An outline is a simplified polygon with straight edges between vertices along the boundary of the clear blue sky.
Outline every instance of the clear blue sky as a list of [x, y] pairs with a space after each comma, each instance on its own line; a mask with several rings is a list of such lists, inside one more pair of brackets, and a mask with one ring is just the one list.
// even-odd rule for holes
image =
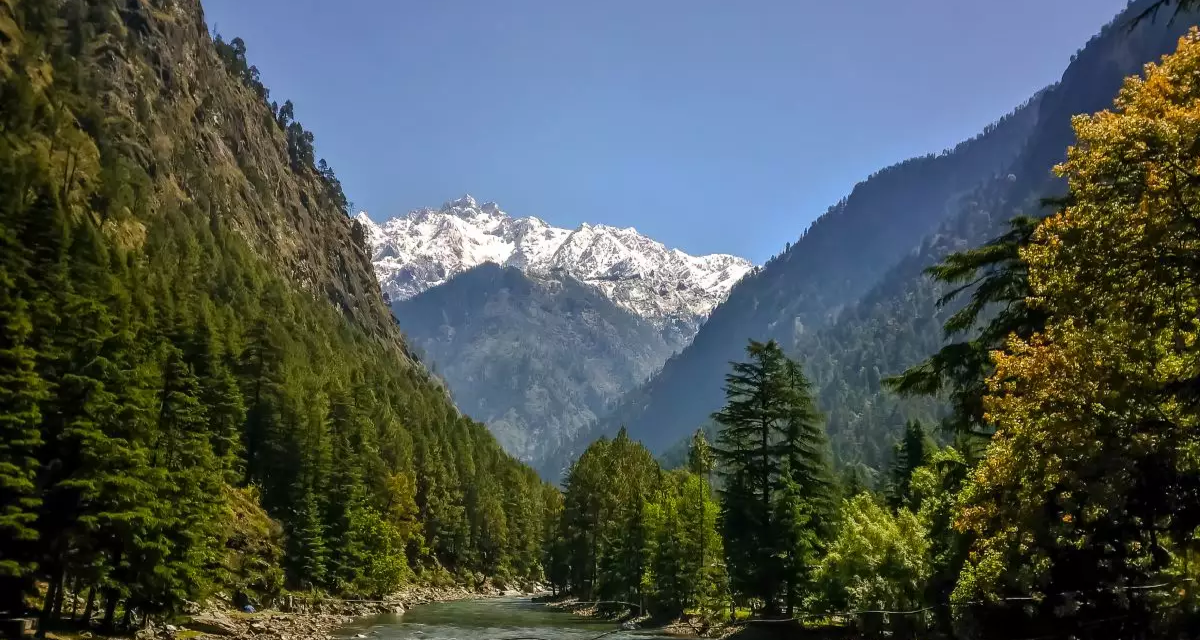
[[225, 37], [242, 36], [274, 99], [295, 101], [297, 118], [316, 135], [318, 155], [330, 160], [353, 202], [379, 220], [469, 193], [518, 215], [536, 215], [556, 225], [573, 227], [584, 221], [634, 227], [658, 240], [693, 253], [730, 252], [763, 262], [872, 171], [908, 157], [942, 149], [972, 135], [1060, 76], [1072, 55], [1126, 4], [1125, 0], [550, 0], [204, 0], [207, 18]]

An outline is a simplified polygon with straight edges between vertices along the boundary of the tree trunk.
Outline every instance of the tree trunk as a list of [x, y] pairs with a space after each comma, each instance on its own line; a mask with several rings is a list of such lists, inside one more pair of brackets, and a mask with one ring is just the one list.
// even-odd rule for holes
[[125, 602], [125, 606], [122, 624], [122, 629], [130, 629], [132, 620], [132, 608], [130, 600], [127, 598]]
[[44, 600], [39, 620], [38, 630], [39, 636], [44, 637], [46, 631], [51, 625], [53, 621], [54, 609], [55, 604], [58, 600], [59, 593], [62, 587], [62, 569], [53, 569], [52, 578], [48, 586], [47, 593]]
[[96, 596], [96, 590], [95, 586], [89, 587], [89, 592], [83, 615], [83, 621], [86, 625], [90, 626], [95, 604]]
[[71, 612], [70, 616], [72, 620], [76, 620], [78, 611], [78, 601], [80, 577], [75, 576], [72, 582], [71, 597]]
[[102, 626], [105, 631], [110, 632], [114, 630], [115, 624], [115, 617], [118, 595], [116, 589], [112, 588], [105, 589], [105, 611]]
[[57, 584], [56, 594], [51, 615], [54, 622], [61, 620], [63, 603], [66, 591], [65, 586], [65, 577], [64, 573], [60, 573], [57, 579]]

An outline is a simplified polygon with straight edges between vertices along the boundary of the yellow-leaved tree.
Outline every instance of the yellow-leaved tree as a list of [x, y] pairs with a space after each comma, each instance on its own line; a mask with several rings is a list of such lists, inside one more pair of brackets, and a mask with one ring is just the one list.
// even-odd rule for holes
[[987, 453], [960, 496], [957, 526], [975, 539], [954, 594], [959, 617], [988, 625], [999, 619], [980, 620], [980, 611], [1002, 612], [1002, 625], [1076, 633], [1089, 628], [1118, 636], [1155, 627], [1188, 611], [1190, 555], [1194, 557], [1200, 514], [1200, 289], [1200, 33], [1193, 28], [1174, 53], [1126, 82], [1111, 110], [1073, 119], [1077, 142], [1056, 172], [1067, 180], [1070, 192], [1062, 209], [1042, 223], [1020, 256], [1028, 264], [1031, 294], [1027, 303], [1049, 314], [1046, 329], [1027, 340], [1011, 337], [1006, 349], [993, 354], [996, 367], [985, 403], [987, 420], [997, 429]]

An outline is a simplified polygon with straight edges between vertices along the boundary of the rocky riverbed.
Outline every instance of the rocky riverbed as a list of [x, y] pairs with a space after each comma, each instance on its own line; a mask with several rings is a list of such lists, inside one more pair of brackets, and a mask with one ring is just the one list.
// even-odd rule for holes
[[295, 596], [282, 598], [278, 609], [249, 613], [210, 608], [191, 616], [189, 621], [179, 625], [151, 625], [137, 633], [136, 640], [172, 640], [222, 638], [240, 639], [283, 640], [332, 639], [332, 632], [357, 618], [384, 613], [401, 613], [414, 606], [430, 603], [505, 595], [526, 595], [519, 591], [488, 588], [475, 590], [462, 587], [421, 587], [409, 588], [379, 601], [364, 601], [329, 599], [318, 599]]

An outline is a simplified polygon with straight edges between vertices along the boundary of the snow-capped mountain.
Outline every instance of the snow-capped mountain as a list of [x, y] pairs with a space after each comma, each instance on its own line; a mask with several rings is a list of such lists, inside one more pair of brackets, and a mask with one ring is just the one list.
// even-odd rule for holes
[[518, 268], [532, 278], [569, 276], [594, 287], [619, 306], [662, 327], [676, 327], [690, 337], [711, 310], [728, 296], [731, 287], [754, 266], [743, 258], [721, 254], [694, 256], [666, 246], [629, 228], [584, 224], [573, 230], [554, 227], [535, 217], [513, 218], [492, 202], [478, 204], [469, 194], [435, 209], [424, 208], [376, 225], [364, 212], [355, 217], [366, 228], [373, 253], [373, 264], [384, 292], [394, 300], [405, 300], [442, 283], [457, 274], [487, 262]]

